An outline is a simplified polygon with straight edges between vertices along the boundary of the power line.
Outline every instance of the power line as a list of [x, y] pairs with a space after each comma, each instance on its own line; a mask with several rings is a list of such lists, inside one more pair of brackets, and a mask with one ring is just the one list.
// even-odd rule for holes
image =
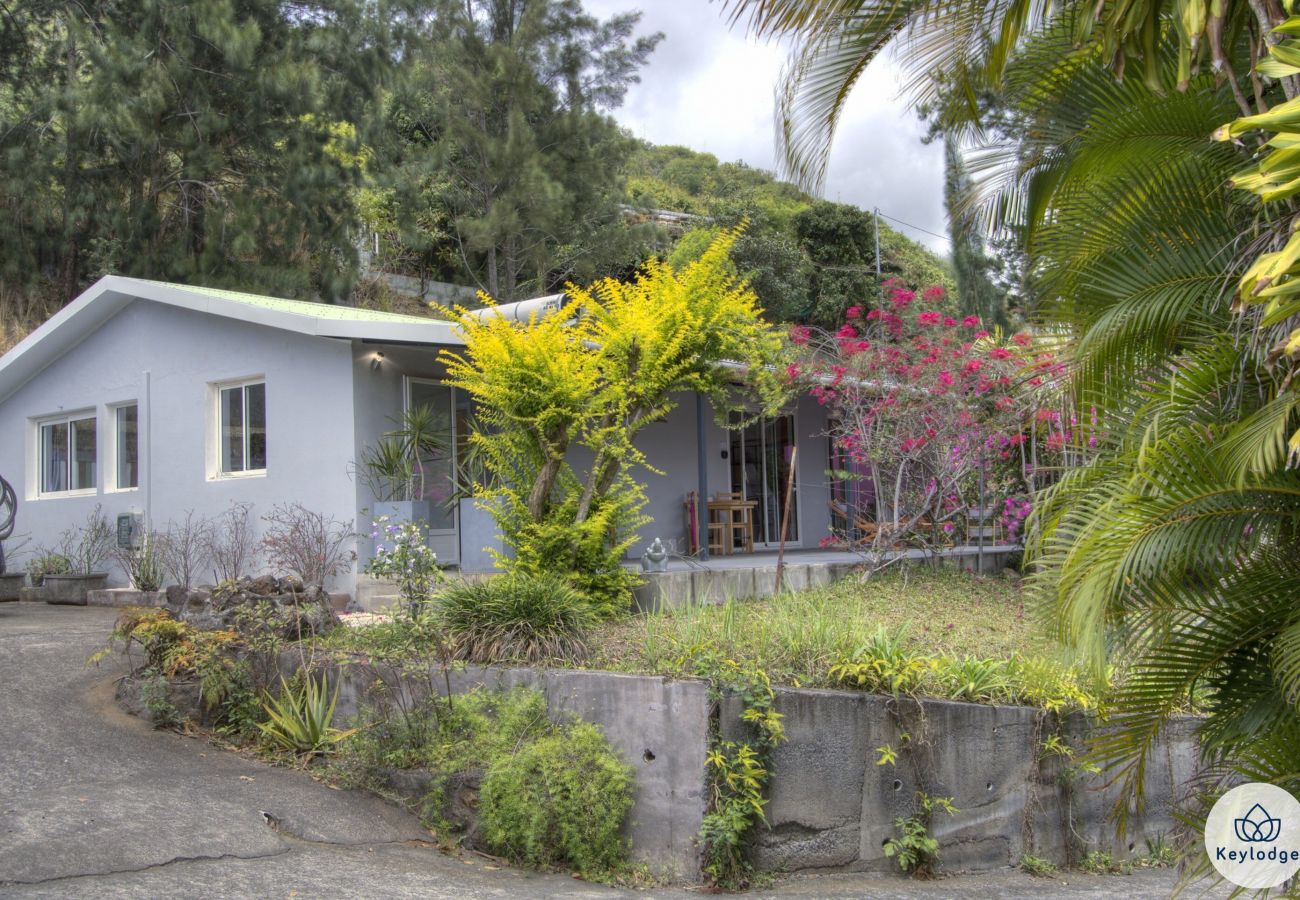
[[937, 233], [924, 228], [889, 215], [883, 212], [879, 212], [879, 215], [896, 223], [937, 238], [951, 242], [949, 236]]

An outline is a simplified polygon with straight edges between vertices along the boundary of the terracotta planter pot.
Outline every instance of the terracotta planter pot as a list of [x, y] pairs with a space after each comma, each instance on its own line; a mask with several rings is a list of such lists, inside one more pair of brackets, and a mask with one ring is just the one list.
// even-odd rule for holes
[[87, 575], [64, 574], [60, 575], [47, 575], [43, 578], [46, 603], [60, 605], [87, 605], [87, 595], [89, 591], [105, 589], [107, 582], [108, 574], [99, 573]]

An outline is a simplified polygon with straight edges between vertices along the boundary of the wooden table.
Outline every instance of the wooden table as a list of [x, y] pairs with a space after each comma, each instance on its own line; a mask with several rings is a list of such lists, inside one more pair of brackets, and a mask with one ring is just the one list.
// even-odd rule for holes
[[754, 500], [715, 500], [708, 501], [706, 505], [709, 519], [709, 531], [708, 538], [710, 552], [716, 552], [726, 556], [736, 551], [737, 536], [744, 552], [753, 553], [753, 525], [754, 511], [759, 503]]

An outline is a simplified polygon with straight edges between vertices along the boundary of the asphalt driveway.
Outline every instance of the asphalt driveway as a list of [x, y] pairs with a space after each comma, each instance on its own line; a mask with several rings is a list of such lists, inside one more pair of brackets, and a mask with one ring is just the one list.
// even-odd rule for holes
[[[159, 731], [117, 710], [112, 681], [121, 670], [115, 661], [87, 669], [85, 659], [103, 645], [116, 614], [112, 610], [0, 603], [0, 896], [178, 897], [683, 898], [700, 895], [683, 890], [620, 891], [556, 875], [539, 875], [446, 855], [427, 843], [429, 836], [413, 817], [369, 795], [331, 789], [296, 771], [277, 768], [216, 749], [202, 740]], [[899, 878], [844, 876], [793, 879], [752, 896], [924, 898], [971, 897], [1167, 897], [1174, 883], [1167, 871], [1122, 877], [1067, 876], [1047, 881], [1009, 871], [919, 884]]]

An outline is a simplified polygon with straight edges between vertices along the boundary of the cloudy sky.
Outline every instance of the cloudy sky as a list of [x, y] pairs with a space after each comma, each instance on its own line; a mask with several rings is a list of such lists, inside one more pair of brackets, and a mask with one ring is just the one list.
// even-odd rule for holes
[[[723, 161], [739, 161], [774, 170], [773, 95], [786, 54], [784, 48], [747, 37], [740, 29], [729, 29], [719, 3], [706, 0], [584, 0], [584, 7], [602, 18], [631, 9], [641, 9], [643, 32], [661, 31], [666, 35], [615, 117], [638, 136], [658, 144], [679, 144], [713, 154]], [[883, 213], [940, 235], [947, 233], [942, 204], [942, 147], [922, 144], [923, 125], [899, 100], [898, 70], [886, 58], [876, 61], [859, 82], [845, 112], [832, 154], [824, 196], [870, 209], [877, 205]], [[948, 240], [891, 221], [894, 226], [941, 253], [947, 253]]]

